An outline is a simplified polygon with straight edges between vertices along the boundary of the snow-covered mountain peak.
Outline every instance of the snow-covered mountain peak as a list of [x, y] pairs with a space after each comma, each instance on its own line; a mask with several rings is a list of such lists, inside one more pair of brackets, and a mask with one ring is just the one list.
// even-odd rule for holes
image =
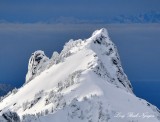
[[[102, 29], [97, 30], [93, 33], [91, 37], [85, 40], [80, 39], [78, 40], [72, 40], [72, 39], [67, 42], [64, 47], [60, 54], [56, 52], [54, 52], [50, 60], [45, 55], [43, 51], [37, 51], [33, 53], [29, 61], [28, 70], [28, 72], [26, 76], [26, 82], [27, 82], [39, 75], [39, 74], [53, 65], [61, 63], [69, 57], [73, 55], [82, 51], [85, 51], [86, 53], [90, 53], [90, 54], [92, 58], [90, 60], [88, 57], [88, 61], [85, 63], [90, 63], [90, 65], [92, 61], [92, 69], [94, 69], [94, 72], [105, 79], [106, 81], [111, 83], [123, 89], [125, 89], [131, 93], [132, 93], [132, 87], [130, 82], [124, 72], [122, 68], [119, 55], [116, 47], [112, 41], [110, 40], [109, 35], [106, 29], [102, 27]], [[88, 67], [87, 67], [86, 67], [82, 69], [87, 71]]]
[[[94, 32], [90, 38], [83, 40], [71, 40], [67, 43], [65, 45], [63, 49], [60, 53], [54, 52], [50, 60], [42, 51], [37, 51], [33, 53], [29, 61], [28, 71], [27, 76], [28, 82], [15, 92], [12, 92], [2, 99], [0, 103], [0, 121], [5, 122], [12, 120], [16, 122], [22, 121], [23, 122], [85, 122], [159, 122], [160, 117], [160, 113], [157, 108], [146, 101], [141, 99], [137, 97], [133, 94], [131, 84], [123, 70], [118, 53], [117, 49], [115, 45], [110, 39], [108, 33], [106, 29], [101, 29]], [[139, 118], [126, 117], [127, 116], [130, 111], [134, 114], [139, 114]], [[146, 112], [150, 115], [155, 116], [151, 118], [143, 118], [143, 116]], [[123, 118], [115, 116], [119, 113], [127, 115]]]
[[108, 32], [106, 28], [102, 28], [102, 29], [94, 31], [92, 34], [92, 37], [97, 36], [101, 36], [108, 37]]
[[90, 38], [85, 41], [88, 41], [89, 48], [94, 52], [97, 58], [97, 65], [95, 68], [99, 67], [98, 68], [98, 74], [109, 82], [123, 89], [124, 89], [129, 92], [132, 93], [132, 88], [131, 84], [123, 70], [120, 59], [117, 49], [114, 43], [110, 40], [108, 32], [105, 28], [101, 28], [103, 29], [97, 30], [95, 31]]

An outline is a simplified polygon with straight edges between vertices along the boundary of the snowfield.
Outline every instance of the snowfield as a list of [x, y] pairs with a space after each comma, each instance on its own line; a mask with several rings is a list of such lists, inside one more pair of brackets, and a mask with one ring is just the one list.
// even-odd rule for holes
[[0, 122], [20, 122], [18, 121], [26, 122], [160, 122], [160, 111], [154, 106], [146, 101], [135, 96], [130, 82], [127, 77], [122, 68], [119, 55], [116, 47], [109, 37], [106, 29], [103, 28], [94, 32], [91, 37], [85, 40], [70, 40], [64, 47], [61, 53], [54, 52], [50, 60], [42, 51], [37, 51], [33, 53], [29, 61], [28, 71], [25, 84], [21, 88], [9, 93], [6, 97], [1, 98], [0, 107], [1, 113]]

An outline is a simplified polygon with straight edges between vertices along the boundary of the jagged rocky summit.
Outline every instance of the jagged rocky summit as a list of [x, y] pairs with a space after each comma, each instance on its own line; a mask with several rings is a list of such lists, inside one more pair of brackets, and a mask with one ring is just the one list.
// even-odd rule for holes
[[26, 76], [26, 82], [29, 82], [31, 80], [37, 75], [44, 70], [47, 64], [47, 62], [49, 59], [44, 53], [43, 51], [39, 50], [37, 52], [36, 50], [33, 54], [32, 52], [32, 55], [29, 60], [28, 68], [28, 72]]
[[[134, 95], [132, 86], [126, 75], [123, 70], [118, 53], [117, 49], [114, 43], [109, 39], [108, 33], [106, 29], [102, 28], [102, 29], [95, 31], [90, 38], [83, 40], [80, 39], [75, 41], [71, 40], [65, 44], [64, 49], [59, 53], [55, 51], [50, 59], [45, 55], [43, 51], [37, 51], [33, 53], [29, 61], [28, 72], [26, 76], [26, 81], [24, 86], [17, 90], [17, 92], [13, 93], [6, 97], [0, 102], [1, 118], [4, 122], [8, 120], [3, 116], [6, 115], [10, 119], [26, 122], [54, 122], [52, 121], [59, 122], [160, 122], [160, 112], [156, 107], [144, 100], [139, 98]], [[138, 117], [132, 117], [128, 115], [132, 113], [133, 114], [138, 114]], [[120, 115], [124, 115], [123, 117]], [[149, 117], [145, 117], [148, 115]]]

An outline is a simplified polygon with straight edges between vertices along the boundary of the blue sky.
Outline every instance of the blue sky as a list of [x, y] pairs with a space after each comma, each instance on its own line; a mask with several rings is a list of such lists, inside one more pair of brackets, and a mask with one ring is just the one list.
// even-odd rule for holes
[[66, 0], [68, 1], [62, 0], [26, 0], [28, 1], [17, 0], [11, 1], [13, 0], [7, 0], [3, 1], [1, 0], [0, 3], [0, 20], [12, 22], [28, 23], [33, 22], [39, 22], [54, 21], [62, 17], [69, 18], [74, 18], [82, 20], [99, 21], [106, 19], [112, 16], [123, 15], [129, 15], [142, 13], [150, 11], [160, 11], [160, 2], [159, 0], [155, 0], [149, 1], [151, 0], [99, 0], [101, 1], [95, 0], [91, 0], [93, 1], [87, 0], [80, 1], [78, 0]]
[[[6, 0], [4, 1], [0, 0], [0, 82], [11, 84], [18, 87], [23, 84], [27, 70], [28, 61], [31, 53], [39, 49], [44, 50], [49, 57], [51, 56], [53, 51], [60, 51], [65, 43], [70, 39], [88, 38], [95, 29], [106, 27], [109, 31], [111, 38], [118, 48], [124, 69], [134, 87], [135, 91], [138, 96], [143, 97], [160, 107], [160, 101], [158, 98], [158, 87], [150, 87], [153, 81], [160, 85], [160, 77], [159, 73], [160, 63], [160, 47], [159, 49], [160, 41], [160, 23], [124, 23], [105, 23], [109, 18], [116, 17], [121, 15], [128, 16], [136, 15], [153, 11], [160, 12], [160, 1], [158, 0], [110, 0], [85, 0], [81, 1], [75, 0], [61, 0], [57, 1], [53, 0], [29, 0], [25, 1], [19, 0]], [[135, 82], [140, 82], [148, 86], [142, 88]], [[153, 90], [152, 94], [148, 93]]]

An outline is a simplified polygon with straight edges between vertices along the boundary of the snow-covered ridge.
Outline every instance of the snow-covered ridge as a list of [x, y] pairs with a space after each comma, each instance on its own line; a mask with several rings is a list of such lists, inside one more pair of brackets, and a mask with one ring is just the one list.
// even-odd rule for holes
[[[28, 122], [54, 122], [52, 121], [59, 122], [159, 122], [160, 116], [159, 110], [154, 106], [144, 100], [137, 98], [133, 93], [131, 84], [123, 70], [118, 53], [117, 49], [115, 45], [110, 39], [108, 33], [106, 29], [102, 28], [102, 29], [95, 31], [90, 38], [83, 40], [80, 39], [75, 41], [71, 40], [65, 44], [64, 48], [59, 55], [59, 52], [54, 52], [51, 58], [46, 57], [43, 51], [38, 51], [34, 52], [29, 61], [28, 71], [27, 78], [25, 85], [19, 89], [12, 93], [0, 102], [0, 108], [2, 117], [0, 117], [0, 120], [5, 122], [9, 120]], [[122, 118], [115, 117], [119, 111], [120, 112], [126, 115], [130, 112], [138, 113], [141, 115], [146, 112], [151, 115], [155, 116], [150, 118], [145, 118], [141, 117], [137, 118], [128, 117]]]
[[[102, 72], [102, 74], [108, 76], [105, 78], [111, 78], [107, 81], [111, 82], [119, 87], [122, 85], [127, 88], [128, 91], [132, 92], [132, 87], [127, 77], [123, 71], [117, 49], [113, 42], [109, 38], [107, 30], [104, 28], [103, 28], [99, 30], [96, 30], [88, 40], [84, 40], [84, 41], [80, 39], [75, 41], [73, 40], [71, 40], [65, 44], [64, 48], [59, 55], [58, 52], [53, 52], [53, 54], [50, 60], [46, 56], [43, 51], [35, 51], [32, 55], [29, 61], [28, 70], [28, 72], [26, 76], [26, 82], [30, 81], [31, 80], [42, 72], [46, 69], [47, 69], [53, 65], [62, 62], [69, 56], [84, 48], [88, 47], [86, 48], [92, 49], [96, 56], [98, 55], [98, 58], [95, 57], [94, 59], [96, 60], [97, 66], [93, 67], [96, 71], [94, 72], [98, 72], [100, 76]], [[112, 74], [107, 71], [107, 69], [111, 71], [114, 71], [113, 68], [117, 68], [117, 71]], [[112, 63], [113, 65], [113, 67], [104, 67], [108, 64], [109, 64]], [[106, 63], [106, 61], [108, 61], [109, 56], [110, 57], [109, 61], [111, 62]], [[119, 86], [119, 81], [122, 84], [120, 85]], [[103, 70], [101, 73], [98, 71]], [[117, 77], [115, 80], [115, 76]], [[116, 81], [118, 78], [118, 82]]]

